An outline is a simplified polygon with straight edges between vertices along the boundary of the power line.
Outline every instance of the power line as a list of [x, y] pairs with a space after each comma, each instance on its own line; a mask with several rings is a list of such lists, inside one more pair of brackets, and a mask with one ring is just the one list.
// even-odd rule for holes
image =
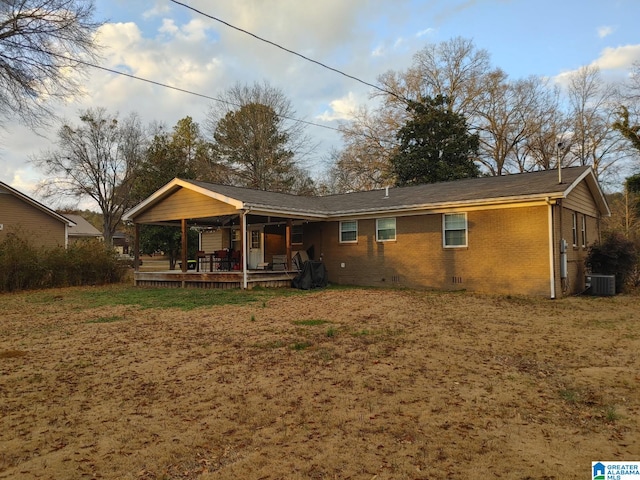
[[[237, 104], [220, 98], [214, 97], [156, 81], [148, 79], [124, 72], [106, 67], [82, 60], [68, 57], [63, 55], [26, 45], [21, 45], [14, 42], [5, 40], [4, 43], [8, 43], [14, 46], [41, 52], [72, 62], [126, 77], [151, 84], [214, 101], [235, 107], [242, 108], [242, 104]], [[333, 127], [288, 116], [276, 113], [276, 116], [280, 118], [339, 132], [342, 133], [340, 129]]]
[[169, 0], [173, 3], [181, 6], [210, 19], [223, 24], [229, 27], [263, 42], [271, 45], [288, 53], [292, 54], [312, 63], [356, 81], [386, 94], [391, 95], [402, 101], [406, 101], [407, 100], [395, 93], [387, 90], [377, 85], [371, 83], [332, 67], [294, 51], [274, 42], [259, 36], [246, 30], [235, 26], [219, 18], [201, 11], [177, 0]]

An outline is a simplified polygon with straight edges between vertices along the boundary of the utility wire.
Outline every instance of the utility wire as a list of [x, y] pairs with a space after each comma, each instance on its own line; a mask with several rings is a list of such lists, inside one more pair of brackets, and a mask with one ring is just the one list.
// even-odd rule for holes
[[[151, 84], [162, 87], [203, 98], [235, 107], [242, 108], [242, 104], [237, 104], [223, 99], [195, 92], [189, 90], [148, 79], [124, 72], [99, 65], [75, 58], [71, 58], [63, 55], [26, 45], [21, 45], [14, 42], [5, 40], [4, 42], [17, 47], [29, 49], [40, 52], [72, 62], [126, 77]], [[341, 129], [308, 121], [276, 113], [276, 116], [280, 118], [339, 132], [341, 133]]]
[[259, 36], [253, 33], [233, 25], [221, 19], [197, 9], [177, 0], [169, 0], [174, 4], [179, 5], [203, 16], [215, 21], [223, 24], [229, 27], [252, 37], [263, 42], [315, 64], [375, 89], [383, 93], [394, 96], [399, 100], [406, 102], [406, 99], [399, 95], [383, 88], [377, 85], [373, 84], [354, 76], [303, 55], [274, 42]]

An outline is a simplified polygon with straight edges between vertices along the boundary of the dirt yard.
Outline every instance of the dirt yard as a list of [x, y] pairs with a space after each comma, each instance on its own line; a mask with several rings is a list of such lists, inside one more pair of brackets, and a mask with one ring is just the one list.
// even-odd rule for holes
[[124, 287], [73, 289], [0, 295], [0, 478], [21, 479], [478, 479], [586, 479], [593, 461], [640, 460], [640, 297], [544, 299], [368, 289], [333, 289], [289, 296], [265, 294], [264, 299], [241, 305], [217, 305], [186, 310], [179, 308], [146, 308], [133, 304], [92, 306], [91, 292], [118, 292]]

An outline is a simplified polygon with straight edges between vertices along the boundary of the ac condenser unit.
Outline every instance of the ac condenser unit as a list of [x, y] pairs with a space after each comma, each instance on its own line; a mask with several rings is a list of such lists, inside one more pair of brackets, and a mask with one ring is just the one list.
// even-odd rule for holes
[[606, 296], [611, 296], [615, 295], [615, 275], [610, 275], [592, 274], [586, 276], [585, 285], [591, 295]]

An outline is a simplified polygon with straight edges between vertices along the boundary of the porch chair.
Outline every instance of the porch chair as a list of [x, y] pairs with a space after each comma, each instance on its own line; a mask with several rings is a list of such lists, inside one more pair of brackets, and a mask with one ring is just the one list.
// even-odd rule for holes
[[[200, 272], [200, 266], [202, 261], [206, 259], [206, 255], [205, 251], [201, 250], [198, 250], [196, 254], [196, 271]], [[206, 266], [206, 261], [205, 264]]]

